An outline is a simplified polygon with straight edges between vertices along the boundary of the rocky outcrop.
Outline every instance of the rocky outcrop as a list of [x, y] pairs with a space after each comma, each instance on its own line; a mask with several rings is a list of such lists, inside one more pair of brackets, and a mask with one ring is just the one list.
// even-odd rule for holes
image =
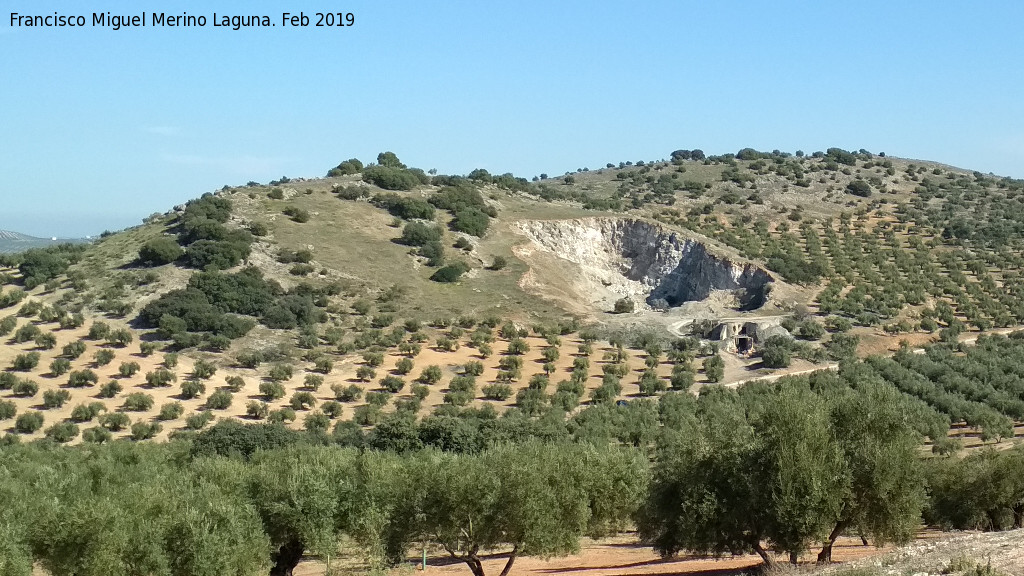
[[519, 229], [540, 248], [579, 266], [583, 273], [618, 295], [641, 299], [654, 308], [675, 307], [687, 302], [704, 300], [717, 291], [728, 291], [734, 293], [742, 310], [756, 309], [765, 303], [773, 278], [767, 271], [751, 263], [743, 263], [712, 254], [702, 243], [643, 220], [619, 218], [588, 218], [583, 219], [544, 221], [536, 220], [519, 222]]

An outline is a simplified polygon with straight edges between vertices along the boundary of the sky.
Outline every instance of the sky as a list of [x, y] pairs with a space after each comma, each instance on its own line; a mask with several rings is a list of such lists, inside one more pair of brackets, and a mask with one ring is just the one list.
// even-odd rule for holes
[[[719, 155], [746, 147], [812, 152], [834, 146], [936, 161], [1002, 176], [1024, 178], [1024, 42], [1019, 41], [1024, 2], [878, 1], [845, 2], [535, 1], [366, 1], [286, 0], [257, 2], [0, 0], [0, 228], [41, 236], [78, 237], [135, 225], [147, 216], [224, 186], [289, 177], [317, 177], [350, 156], [370, 163], [380, 151], [392, 150], [408, 165], [457, 175], [479, 168], [526, 177], [600, 167], [610, 162], [662, 159], [681, 147]], [[124, 15], [158, 12], [206, 16], [206, 28], [12, 28], [9, 15], [92, 15], [93, 11]], [[349, 27], [283, 27], [282, 12], [313, 14], [330, 10], [352, 12], [356, 23]], [[267, 15], [276, 27], [237, 29], [211, 26], [214, 15]]]

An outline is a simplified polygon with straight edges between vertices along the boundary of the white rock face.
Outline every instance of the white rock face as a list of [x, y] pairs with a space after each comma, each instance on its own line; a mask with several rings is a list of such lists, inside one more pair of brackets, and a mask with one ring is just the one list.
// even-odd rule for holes
[[660, 305], [677, 306], [685, 302], [705, 300], [715, 291], [730, 291], [735, 293], [742, 309], [753, 309], [763, 305], [773, 278], [767, 271], [753, 264], [737, 263], [709, 253], [703, 244], [642, 220], [619, 218], [588, 218], [584, 219], [545, 221], [533, 220], [518, 223], [519, 229], [541, 249], [578, 265], [587, 280], [598, 282], [609, 290], [621, 296], [628, 296], [654, 306]]

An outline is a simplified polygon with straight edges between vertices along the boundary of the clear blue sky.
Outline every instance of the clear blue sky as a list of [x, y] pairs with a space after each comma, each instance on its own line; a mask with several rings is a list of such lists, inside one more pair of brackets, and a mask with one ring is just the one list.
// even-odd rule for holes
[[[673, 148], [700, 148], [709, 153], [733, 152], [743, 147], [809, 152], [834, 146], [944, 162], [1001, 175], [1024, 177], [1024, 44], [1020, 36], [1024, 2], [652, 2], [515, 1], [386, 2], [307, 0], [256, 2], [2, 0], [0, 9], [0, 227], [42, 236], [78, 236], [134, 225], [146, 216], [227, 184], [319, 175], [349, 156], [372, 161], [381, 150], [393, 150], [407, 164], [444, 173], [465, 173], [477, 167], [529, 177], [628, 160], [665, 158]], [[92, 10], [135, 15], [142, 11], [270, 15], [277, 27], [233, 31], [225, 28], [51, 29], [10, 28], [10, 14], [91, 14]], [[354, 28], [282, 28], [280, 12], [333, 10], [355, 12]]]

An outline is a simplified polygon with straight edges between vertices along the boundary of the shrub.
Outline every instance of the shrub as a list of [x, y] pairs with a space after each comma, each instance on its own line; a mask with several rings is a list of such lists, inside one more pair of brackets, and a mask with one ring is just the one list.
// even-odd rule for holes
[[84, 430], [82, 433], [83, 442], [89, 443], [100, 444], [108, 442], [112, 440], [112, 435], [110, 431], [105, 428], [98, 426]]
[[210, 412], [206, 411], [195, 413], [186, 418], [185, 424], [187, 429], [194, 430], [201, 430], [214, 419], [214, 415]]
[[440, 381], [443, 375], [441, 368], [436, 365], [430, 365], [424, 369], [418, 379], [422, 383], [430, 385], [435, 384]]
[[98, 396], [102, 398], [113, 398], [123, 390], [123, 388], [119, 382], [113, 380], [101, 386]]
[[290, 380], [293, 376], [293, 366], [286, 364], [275, 364], [268, 373], [268, 378], [274, 381], [279, 382]]
[[79, 358], [86, 350], [87, 346], [85, 342], [81, 340], [76, 341], [65, 345], [62, 349], [62, 355], [72, 360]]
[[337, 400], [343, 402], [353, 402], [357, 401], [361, 398], [363, 391], [361, 387], [355, 384], [352, 384], [348, 386], [343, 386], [340, 384], [335, 384], [331, 387]]
[[724, 371], [725, 365], [724, 361], [719, 355], [715, 354], [705, 359], [703, 363], [705, 374], [709, 382], [718, 383], [724, 378]]
[[158, 423], [141, 422], [137, 422], [131, 426], [131, 438], [136, 441], [140, 441], [153, 438], [162, 430], [162, 426]]
[[262, 402], [254, 400], [250, 400], [246, 405], [246, 415], [250, 418], [259, 420], [261, 419], [265, 419], [269, 413], [269, 406], [266, 402]]
[[104, 428], [112, 432], [116, 432], [126, 428], [131, 424], [131, 420], [128, 415], [121, 412], [111, 412], [101, 416], [98, 423]]
[[122, 362], [119, 368], [119, 374], [123, 377], [127, 378], [133, 376], [139, 372], [141, 368], [137, 362], [131, 361], [133, 362]]
[[388, 375], [381, 380], [381, 387], [386, 390], [394, 394], [400, 393], [405, 386], [405, 381], [401, 378], [394, 376]]
[[164, 355], [163, 364], [165, 368], [169, 369], [173, 369], [177, 366], [178, 360], [178, 355], [175, 353], [168, 353]]
[[846, 192], [853, 195], [861, 197], [870, 197], [872, 192], [870, 184], [864, 180], [856, 179], [849, 183], [846, 188]]
[[291, 220], [297, 223], [307, 223], [310, 219], [310, 215], [308, 211], [294, 206], [288, 206], [283, 209], [283, 213], [291, 218]]
[[367, 404], [380, 407], [385, 406], [390, 400], [392, 394], [385, 392], [371, 391], [366, 393], [366, 400]]
[[343, 406], [339, 402], [332, 400], [327, 400], [321, 406], [321, 411], [330, 418], [333, 419], [339, 418], [343, 413]]
[[57, 390], [48, 390], [43, 393], [43, 406], [48, 409], [61, 408], [70, 398], [70, 393], [66, 390], [61, 389]]
[[140, 354], [144, 357], [148, 357], [155, 353], [157, 346], [154, 342], [140, 342]]
[[432, 242], [436, 242], [440, 241], [442, 234], [441, 229], [436, 225], [419, 222], [409, 222], [404, 227], [399, 242], [406, 245], [420, 247]]
[[205, 405], [207, 409], [214, 410], [224, 410], [230, 407], [232, 402], [232, 393], [226, 390], [216, 390], [208, 397]]
[[122, 406], [124, 410], [137, 412], [148, 411], [153, 407], [154, 401], [152, 396], [141, 392], [135, 392], [127, 395]]
[[313, 411], [306, 415], [303, 421], [303, 427], [308, 432], [326, 432], [330, 425], [330, 419], [327, 415], [320, 411]]
[[28, 411], [18, 416], [14, 427], [17, 432], [24, 434], [32, 434], [42, 428], [44, 421], [44, 417], [40, 412], [34, 411]]
[[430, 278], [432, 281], [444, 283], [452, 283], [456, 282], [470, 269], [468, 265], [460, 261], [446, 265], [437, 270]]
[[195, 364], [193, 369], [192, 376], [197, 379], [204, 380], [211, 378], [216, 373], [217, 369], [215, 365], [210, 362], [200, 359]]
[[270, 199], [278, 200], [282, 200], [284, 197], [284, 193], [282, 189], [274, 187], [267, 195]]
[[112, 350], [106, 349], [102, 349], [97, 351], [94, 355], [94, 364], [97, 366], [105, 366], [109, 364], [114, 358], [115, 354]]
[[153, 266], [158, 266], [174, 262], [180, 258], [184, 253], [177, 241], [168, 237], [160, 237], [148, 241], [139, 249], [138, 261], [144, 265]]
[[285, 394], [284, 386], [280, 382], [274, 381], [261, 382], [259, 386], [260, 393], [266, 397], [269, 401], [281, 399]]
[[293, 422], [296, 418], [296, 414], [294, 410], [287, 407], [285, 407], [280, 409], [269, 412], [267, 418], [269, 422], [281, 424], [287, 422]]
[[38, 392], [38, 384], [32, 380], [24, 379], [19, 379], [12, 387], [12, 392], [14, 396], [21, 397], [34, 397]]
[[79, 404], [72, 410], [70, 418], [73, 421], [79, 423], [91, 421], [107, 409], [102, 402], [93, 402], [89, 404]]
[[42, 333], [40, 329], [33, 324], [27, 324], [16, 330], [14, 336], [15, 343], [19, 343], [31, 342]]
[[74, 422], [59, 422], [48, 428], [45, 433], [46, 437], [58, 443], [66, 443], [76, 438], [79, 434], [79, 428]]
[[236, 393], [241, 391], [244, 387], [245, 383], [244, 379], [238, 376], [228, 376], [225, 380], [227, 386], [230, 391]]
[[42, 349], [47, 350], [53, 349], [56, 346], [57, 340], [56, 336], [51, 332], [47, 332], [42, 334], [41, 334], [34, 339], [36, 346]]
[[482, 391], [485, 398], [493, 400], [504, 401], [512, 396], [512, 389], [509, 384], [495, 383], [483, 386]]
[[16, 415], [17, 411], [15, 404], [11, 401], [4, 400], [0, 400], [0, 420], [7, 420], [12, 418]]
[[39, 364], [40, 354], [37, 352], [31, 352], [17, 355], [12, 363], [12, 370], [25, 372], [33, 370]]
[[183, 399], [193, 399], [205, 393], [206, 388], [205, 384], [198, 380], [192, 379], [188, 379], [181, 384], [181, 392], [180, 394]]
[[146, 374], [146, 381], [148, 385], [155, 387], [163, 387], [170, 386], [173, 382], [177, 381], [177, 375], [165, 368], [161, 368]]
[[627, 297], [623, 297], [615, 302], [613, 312], [617, 314], [630, 313], [634, 312], [635, 308], [635, 304], [633, 300]]
[[376, 371], [372, 368], [368, 366], [364, 365], [358, 368], [356, 372], [356, 378], [362, 381], [367, 382], [373, 379], [376, 375]]
[[495, 256], [492, 262], [492, 264], [488, 267], [492, 270], [496, 271], [504, 269], [508, 263], [507, 259], [503, 256]]

